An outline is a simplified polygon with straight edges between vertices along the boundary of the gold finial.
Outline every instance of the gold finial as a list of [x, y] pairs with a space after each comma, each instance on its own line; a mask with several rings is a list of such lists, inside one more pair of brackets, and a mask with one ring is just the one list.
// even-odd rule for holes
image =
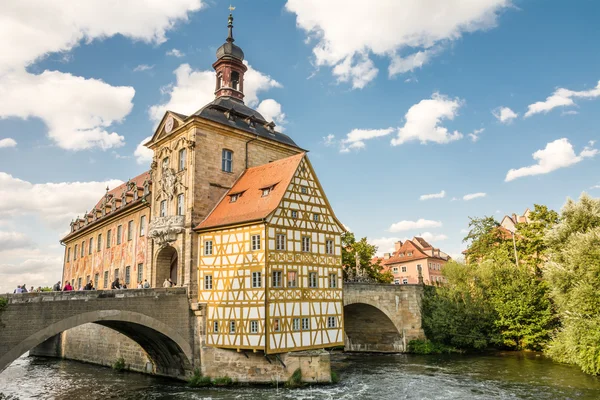
[[230, 3], [229, 9], [231, 12], [235, 10], [235, 6], [234, 8]]

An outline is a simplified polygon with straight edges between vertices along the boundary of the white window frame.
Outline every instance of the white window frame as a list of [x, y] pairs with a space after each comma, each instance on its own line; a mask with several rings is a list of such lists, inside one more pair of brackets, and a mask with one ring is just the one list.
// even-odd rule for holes
[[213, 333], [218, 333], [219, 331], [219, 323], [218, 321], [214, 321], [213, 324]]
[[204, 255], [213, 255], [213, 241], [211, 240], [206, 240], [204, 243]]
[[293, 318], [292, 323], [292, 330], [295, 331], [300, 331], [301, 327], [300, 320], [300, 318]]
[[236, 332], [236, 322], [235, 320], [231, 320], [229, 326], [229, 330], [230, 334], [235, 334]]
[[177, 215], [182, 216], [184, 215], [185, 205], [185, 199], [184, 194], [179, 194], [177, 197]]
[[301, 248], [302, 252], [310, 252], [311, 248], [310, 241], [310, 237], [308, 236], [302, 236], [301, 241], [302, 241], [302, 245]]
[[327, 239], [326, 242], [326, 254], [334, 255], [334, 241], [331, 239]]
[[333, 273], [331, 274], [329, 274], [329, 288], [337, 288], [337, 274]]
[[305, 317], [303, 318], [302, 319], [302, 330], [310, 330], [310, 318]]
[[276, 271], [272, 271], [272, 287], [275, 288], [279, 288], [283, 287], [282, 284], [282, 279], [283, 271], [279, 270], [274, 270]]
[[398, 273], [398, 267], [393, 267], [392, 270], [393, 273]]
[[182, 171], [186, 169], [186, 165], [187, 151], [185, 148], [183, 148], [179, 150], [179, 163], [178, 168], [179, 166], [179, 171]]
[[257, 320], [251, 320], [250, 323], [250, 333], [255, 334], [259, 333], [258, 332], [258, 330], [259, 324]]
[[276, 237], [276, 250], [281, 250], [285, 251], [286, 249], [286, 235], [284, 234], [277, 234]]
[[318, 274], [316, 271], [312, 271], [308, 273], [309, 283], [309, 288], [317, 288], [319, 287], [318, 282]]
[[407, 278], [403, 278], [402, 280], [402, 284], [408, 284], [408, 279]]
[[233, 151], [228, 149], [222, 149], [222, 170], [223, 172], [232, 173], [233, 171]]
[[329, 316], [327, 320], [327, 328], [336, 328], [337, 326], [337, 321], [336, 317], [330, 316]]
[[404, 273], [408, 272], [407, 271], [407, 266], [401, 266], [401, 271]]
[[213, 275], [207, 274], [208, 275], [204, 275], [204, 290], [212, 290], [213, 288]]
[[256, 235], [251, 235], [251, 247], [252, 251], [257, 251], [261, 249], [261, 235], [259, 234], [254, 234]]
[[252, 272], [252, 288], [262, 288], [262, 273], [259, 271], [255, 272]]
[[160, 205], [159, 212], [160, 212], [159, 216], [161, 217], [165, 217], [167, 214], [167, 202], [166, 200], [162, 200], [160, 203]]

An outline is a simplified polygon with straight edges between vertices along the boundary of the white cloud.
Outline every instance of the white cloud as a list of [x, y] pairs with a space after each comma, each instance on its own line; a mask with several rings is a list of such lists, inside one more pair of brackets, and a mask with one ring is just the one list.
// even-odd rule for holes
[[568, 111], [563, 111], [561, 112], [561, 116], [571, 115], [575, 115], [579, 114], [579, 112], [575, 110], [566, 110]]
[[460, 230], [460, 233], [467, 234], [471, 231], [468, 229], [467, 229], [464, 228]]
[[469, 201], [474, 199], [486, 197], [487, 194], [482, 192], [478, 192], [478, 193], [467, 194], [463, 196], [463, 200], [465, 201]]
[[591, 189], [600, 189], [600, 185], [595, 185], [591, 187], [589, 188]]
[[14, 250], [27, 248], [31, 248], [33, 245], [33, 243], [29, 237], [22, 233], [16, 232], [12, 232], [0, 231], [0, 253], [9, 250]]
[[528, 110], [524, 116], [527, 117], [539, 113], [546, 113], [557, 107], [566, 107], [575, 105], [574, 98], [590, 99], [600, 97], [600, 80], [596, 87], [589, 90], [579, 91], [575, 91], [563, 88], [556, 89], [555, 92], [544, 101], [539, 101], [528, 106]]
[[166, 55], [171, 56], [178, 58], [184, 57], [185, 55], [184, 53], [179, 50], [175, 48], [172, 49], [166, 52]]
[[428, 142], [445, 143], [461, 139], [463, 136], [459, 131], [449, 132], [448, 129], [440, 125], [441, 121], [445, 119], [452, 120], [458, 114], [458, 110], [462, 104], [461, 99], [450, 99], [446, 96], [434, 93], [431, 99], [425, 99], [414, 105], [409, 109], [405, 116], [406, 121], [404, 126], [398, 129], [398, 136], [391, 141], [393, 146], [400, 145], [413, 140], [417, 140], [424, 144]]
[[533, 153], [533, 159], [537, 161], [537, 164], [516, 169], [510, 169], [507, 174], [505, 180], [507, 182], [521, 177], [545, 174], [561, 168], [567, 167], [578, 163], [582, 161], [586, 158], [591, 158], [598, 154], [598, 150], [587, 146], [577, 156], [568, 138], [562, 138], [546, 144], [546, 147]]
[[75, 0], [34, 2], [10, 1], [3, 3], [0, 15], [0, 37], [11, 39], [0, 41], [0, 91], [0, 117], [39, 118], [48, 126], [48, 136], [64, 149], [79, 150], [97, 147], [104, 149], [124, 145], [124, 137], [107, 129], [112, 125], [119, 122], [131, 111], [134, 89], [130, 87], [115, 87], [96, 79], [87, 79], [56, 71], [46, 71], [38, 75], [28, 73], [25, 68], [52, 53], [68, 52], [81, 43], [110, 37], [119, 34], [132, 39], [158, 43], [164, 42], [166, 32], [178, 22], [187, 20], [188, 14], [201, 8], [202, 0], [174, 0], [167, 3], [154, 1], [151, 5], [145, 0], [131, 0], [126, 4], [97, 0], [81, 1]]
[[482, 128], [481, 129], [477, 129], [473, 131], [474, 132], [468, 134], [469, 138], [473, 141], [471, 142], [475, 142], [479, 140], [479, 135], [486, 129]]
[[[297, 26], [307, 32], [309, 38], [315, 39], [313, 51], [317, 66], [331, 66], [335, 75], [351, 82], [354, 88], [362, 88], [377, 75], [377, 71], [370, 58], [370, 54], [391, 58], [390, 75], [410, 71], [429, 61], [432, 49], [459, 38], [465, 33], [490, 28], [496, 25], [497, 16], [500, 11], [510, 5], [510, 0], [483, 0], [473, 1], [451, 0], [432, 1], [412, 0], [403, 1], [391, 0], [368, 1], [364, 0], [287, 0], [286, 9], [296, 15]], [[413, 53], [402, 58], [398, 54]]]
[[392, 224], [388, 230], [390, 232], [397, 232], [429, 228], [441, 227], [442, 225], [441, 221], [428, 220], [424, 219], [418, 219], [417, 221], [413, 221], [405, 220]]
[[421, 237], [428, 242], [433, 245], [434, 245], [433, 241], [434, 242], [447, 240], [448, 239], [447, 235], [443, 234], [436, 234], [429, 232], [424, 232], [416, 236]]
[[16, 117], [24, 119], [40, 117], [48, 128], [48, 135], [59, 147], [69, 150], [81, 150], [96, 147], [103, 149], [123, 146], [125, 137], [109, 130], [112, 125], [121, 121], [128, 115], [133, 106], [132, 100], [136, 91], [131, 87], [114, 87], [100, 80], [83, 78], [56, 71], [45, 71], [41, 74], [35, 75], [23, 71], [10, 73], [0, 76], [0, 118]]
[[422, 201], [424, 200], [437, 199], [445, 198], [446, 194], [445, 190], [440, 191], [442, 192], [437, 193], [421, 195], [419, 199]]
[[[181, 64], [174, 72], [176, 79], [175, 83], [164, 88], [163, 93], [169, 95], [169, 100], [164, 103], [151, 106], [149, 110], [150, 117], [156, 122], [160, 121], [167, 110], [170, 110], [187, 115], [192, 114], [200, 108], [214, 100], [215, 74], [213, 70], [208, 71], [193, 70], [189, 64]], [[281, 84], [269, 76], [262, 73], [254, 69], [245, 62], [248, 67], [248, 71], [244, 74], [244, 83], [245, 103], [250, 107], [256, 107], [259, 103], [258, 94], [273, 88], [281, 88]]]
[[43, 220], [49, 225], [56, 228], [68, 229], [68, 223], [78, 215], [82, 215], [85, 210], [89, 211], [103, 195], [107, 186], [113, 188], [123, 182], [116, 180], [112, 180], [101, 182], [71, 182], [35, 184], [15, 178], [9, 174], [0, 171], [0, 217], [7, 217], [11, 218], [21, 215], [33, 214]]
[[341, 141], [341, 147], [340, 151], [345, 153], [351, 150], [358, 150], [366, 147], [365, 141], [371, 139], [379, 137], [386, 136], [390, 134], [394, 131], [394, 128], [389, 128], [385, 129], [374, 129], [370, 130], [360, 129], [354, 129], [349, 133], [347, 134], [346, 138]]
[[10, 138], [3, 138], [5, 139], [0, 139], [0, 148], [3, 148], [16, 147], [17, 143], [14, 139]]
[[323, 137], [323, 144], [326, 146], [330, 146], [334, 144], [335, 142], [335, 135], [331, 134], [326, 135], [328, 136]]
[[140, 64], [133, 69], [134, 72], [141, 72], [151, 70], [154, 68], [154, 65]]
[[518, 114], [508, 107], [499, 107], [492, 111], [492, 113], [496, 119], [502, 123], [507, 124], [509, 124], [513, 120], [518, 117]]
[[278, 126], [278, 130], [282, 132], [286, 129], [282, 126], [287, 122], [285, 118], [286, 116], [282, 109], [281, 104], [276, 101], [272, 99], [265, 99], [259, 103], [256, 109], [265, 119], [267, 121], [271, 121], [275, 122]]
[[150, 164], [153, 158], [153, 151], [143, 145], [148, 142], [152, 137], [150, 136], [142, 140], [137, 146], [134, 152], [134, 157], [136, 158], [136, 162], [141, 165], [144, 164]]

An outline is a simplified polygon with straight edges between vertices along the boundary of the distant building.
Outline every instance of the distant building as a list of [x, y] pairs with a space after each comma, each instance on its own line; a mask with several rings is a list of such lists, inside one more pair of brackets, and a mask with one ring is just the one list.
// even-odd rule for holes
[[392, 253], [385, 253], [383, 257], [374, 259], [374, 261], [380, 261], [384, 267], [384, 271], [390, 271], [394, 277], [393, 284], [415, 284], [419, 283], [419, 275], [421, 275], [424, 284], [433, 285], [445, 282], [442, 272], [445, 265], [451, 258], [449, 255], [434, 247], [421, 237], [415, 237], [411, 240], [401, 241], [395, 242], [395, 251]]
[[522, 215], [517, 215], [513, 213], [511, 216], [505, 215], [500, 224], [500, 226], [504, 228], [513, 233], [516, 231], [516, 224], [521, 223], [531, 223], [530, 215], [531, 211], [528, 207]]

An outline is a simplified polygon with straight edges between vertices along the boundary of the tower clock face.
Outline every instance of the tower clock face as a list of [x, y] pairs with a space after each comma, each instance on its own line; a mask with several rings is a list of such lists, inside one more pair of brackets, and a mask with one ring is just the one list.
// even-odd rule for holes
[[172, 130], [174, 126], [174, 120], [172, 116], [169, 116], [165, 124], [165, 131], [166, 133], [170, 133]]

